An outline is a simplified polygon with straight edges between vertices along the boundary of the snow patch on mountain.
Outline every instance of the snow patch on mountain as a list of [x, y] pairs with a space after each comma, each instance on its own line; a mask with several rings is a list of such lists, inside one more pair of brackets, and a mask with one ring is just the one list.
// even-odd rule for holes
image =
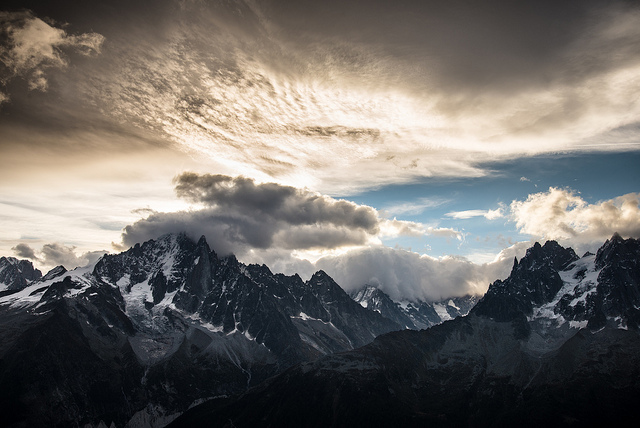
[[76, 284], [81, 286], [66, 291], [65, 296], [70, 297], [75, 297], [87, 291], [92, 284], [90, 276], [92, 265], [87, 267], [77, 268], [72, 271], [66, 272], [63, 278], [54, 276], [53, 278], [36, 280], [26, 287], [16, 292], [6, 295], [0, 297], [0, 305], [8, 305], [13, 308], [28, 308], [43, 303], [41, 301], [46, 291], [52, 284], [60, 282], [68, 277]]
[[585, 328], [587, 324], [587, 320], [567, 320], [561, 313], [559, 304], [561, 300], [566, 300], [570, 299], [569, 306], [574, 307], [579, 304], [585, 305], [589, 295], [597, 292], [598, 277], [600, 270], [596, 269], [595, 262], [596, 255], [588, 255], [576, 261], [570, 265], [563, 271], [558, 272], [563, 282], [563, 285], [551, 301], [533, 309], [533, 314], [529, 317], [529, 321], [541, 321], [545, 322], [549, 325], [561, 326], [568, 321], [571, 328]]
[[366, 309], [377, 312], [386, 317], [395, 321], [407, 329], [412, 329], [416, 330], [428, 328], [459, 316], [467, 314], [478, 299], [474, 296], [467, 296], [452, 298], [438, 302], [416, 301], [405, 301], [395, 302], [385, 293], [376, 287], [368, 285], [351, 294], [353, 299]]
[[433, 307], [436, 312], [442, 321], [445, 321], [453, 319], [452, 318], [444, 305], [440, 303], [435, 303], [437, 304], [433, 304]]

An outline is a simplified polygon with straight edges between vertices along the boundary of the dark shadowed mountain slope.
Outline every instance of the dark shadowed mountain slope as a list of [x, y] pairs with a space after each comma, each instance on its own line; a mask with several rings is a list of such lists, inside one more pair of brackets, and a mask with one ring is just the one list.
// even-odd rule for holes
[[409, 330], [382, 335], [365, 347], [296, 366], [233, 400], [214, 400], [192, 409], [170, 426], [295, 426], [299, 427], [416, 426], [636, 426], [640, 412], [635, 402], [640, 394], [640, 336], [637, 323], [638, 262], [640, 258], [640, 241], [613, 236], [595, 256], [576, 257], [572, 250], [562, 248], [554, 242], [534, 246], [520, 262], [516, 262], [510, 278], [491, 285], [487, 294], [468, 315], [419, 332]]
[[19, 290], [24, 288], [29, 284], [38, 279], [42, 276], [41, 272], [33, 267], [33, 264], [27, 260], [20, 260], [13, 257], [0, 257], [0, 292]]
[[0, 406], [5, 426], [97, 426], [101, 421], [118, 426], [162, 426], [194, 404], [217, 396], [237, 394], [294, 364], [315, 359], [328, 353], [350, 350], [370, 342], [379, 334], [401, 329], [400, 325], [358, 305], [326, 274], [319, 272], [306, 283], [297, 276], [274, 275], [266, 266], [244, 265], [231, 256], [220, 257], [210, 249], [204, 238], [195, 243], [184, 234], [169, 235], [137, 245], [120, 254], [106, 255], [93, 266], [68, 272], [59, 267], [21, 289], [5, 293], [0, 298]]

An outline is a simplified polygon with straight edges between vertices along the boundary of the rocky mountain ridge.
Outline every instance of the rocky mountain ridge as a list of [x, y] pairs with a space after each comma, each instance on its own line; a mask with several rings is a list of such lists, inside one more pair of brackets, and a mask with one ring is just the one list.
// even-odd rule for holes
[[[94, 266], [70, 271], [59, 267], [19, 288], [8, 290], [0, 297], [0, 409], [7, 418], [7, 426], [49, 426], [53, 425], [114, 423], [118, 426], [162, 426], [194, 403], [216, 396], [237, 394], [292, 365], [330, 353], [345, 351], [367, 344], [380, 334], [403, 328], [394, 322], [357, 304], [324, 271], [317, 272], [307, 283], [296, 275], [273, 274], [266, 266], [244, 265], [233, 256], [219, 257], [202, 237], [197, 243], [183, 234], [165, 236], [136, 245], [123, 253], [103, 256]], [[47, 377], [23, 376], [36, 370]]]
[[496, 281], [469, 314], [422, 331], [405, 330], [382, 335], [369, 345], [349, 352], [331, 355], [297, 366], [249, 391], [237, 399], [213, 400], [190, 410], [173, 423], [171, 427], [212, 425], [242, 427], [255, 425], [324, 427], [361, 426], [524, 426], [635, 426], [639, 417], [634, 397], [640, 396], [640, 331], [637, 319], [640, 309], [640, 240], [623, 238], [616, 234], [602, 246], [596, 255], [588, 254], [580, 258], [571, 250], [552, 242], [532, 247], [520, 261], [515, 261], [511, 275], [505, 281]]
[[20, 260], [13, 257], [0, 257], [0, 293], [4, 291], [10, 291], [22, 289], [31, 283], [41, 278], [42, 274], [40, 270], [34, 268], [32, 263], [27, 260]]

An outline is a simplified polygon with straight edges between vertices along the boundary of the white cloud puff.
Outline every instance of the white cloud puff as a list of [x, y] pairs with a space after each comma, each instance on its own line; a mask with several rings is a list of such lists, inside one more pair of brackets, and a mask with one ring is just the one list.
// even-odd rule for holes
[[499, 219], [503, 217], [503, 213], [501, 208], [498, 208], [494, 210], [467, 210], [447, 213], [446, 216], [456, 219], [469, 219], [475, 217], [484, 217], [489, 220]]
[[639, 201], [640, 193], [631, 193], [608, 200], [590, 204], [572, 190], [550, 187], [548, 191], [529, 195], [525, 201], [513, 201], [510, 206], [512, 219], [521, 232], [537, 238], [553, 239], [578, 244], [585, 244], [593, 242], [602, 242], [616, 232], [628, 237], [640, 237], [640, 212]]

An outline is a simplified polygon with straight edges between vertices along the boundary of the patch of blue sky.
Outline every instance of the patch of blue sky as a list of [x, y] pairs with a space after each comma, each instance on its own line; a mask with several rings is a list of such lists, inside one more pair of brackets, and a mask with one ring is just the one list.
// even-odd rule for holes
[[[513, 242], [529, 240], [529, 236], [521, 234], [507, 216], [510, 203], [515, 200], [524, 200], [531, 194], [548, 191], [549, 187], [568, 188], [579, 194], [586, 202], [593, 203], [640, 190], [640, 151], [618, 153], [558, 154], [515, 159], [480, 165], [490, 174], [479, 178], [441, 179], [426, 178], [410, 184], [388, 186], [356, 195], [347, 195], [342, 197], [357, 203], [369, 205], [383, 211], [391, 218], [421, 222], [428, 226], [456, 229], [464, 234], [463, 240], [431, 236], [390, 238], [382, 241], [385, 245], [396, 246], [435, 256], [453, 254], [465, 256], [475, 261], [486, 261]], [[501, 208], [505, 217], [480, 215]]]

